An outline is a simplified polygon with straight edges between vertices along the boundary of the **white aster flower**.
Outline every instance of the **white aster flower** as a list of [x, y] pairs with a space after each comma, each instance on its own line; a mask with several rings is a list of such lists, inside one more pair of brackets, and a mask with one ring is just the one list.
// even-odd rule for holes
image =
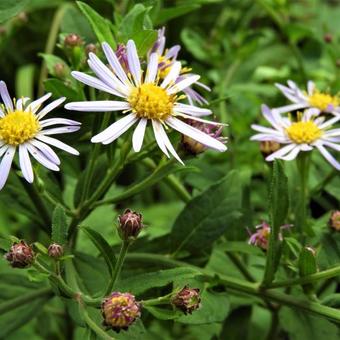
[[[0, 107], [0, 190], [3, 188], [7, 180], [16, 150], [18, 149], [19, 155], [19, 163], [23, 176], [28, 182], [32, 183], [34, 179], [34, 175], [30, 158], [30, 155], [47, 168], [54, 171], [59, 171], [60, 160], [56, 154], [49, 145], [53, 146], [75, 155], [79, 154], [77, 150], [50, 136], [55, 134], [68, 133], [76, 131], [80, 129], [80, 123], [69, 119], [57, 118], [43, 119], [46, 114], [64, 102], [65, 98], [61, 98], [52, 102], [40, 111], [41, 105], [52, 95], [49, 93], [27, 105], [29, 98], [21, 98], [13, 102], [9, 94], [5, 83], [0, 80], [0, 93], [3, 103]], [[54, 125], [62, 125], [62, 127], [46, 128]]]
[[152, 123], [154, 134], [159, 147], [167, 156], [171, 153], [179, 162], [183, 163], [177, 154], [169, 139], [165, 130], [168, 126], [188, 136], [209, 147], [222, 152], [227, 149], [225, 145], [216, 139], [189, 125], [177, 118], [187, 118], [213, 125], [223, 125], [218, 123], [204, 120], [198, 117], [210, 115], [212, 110], [197, 107], [177, 102], [184, 96], [177, 95], [199, 79], [197, 75], [188, 77], [183, 80], [176, 82], [180, 75], [181, 65], [178, 61], [174, 62], [167, 76], [161, 81], [158, 75], [158, 53], [151, 53], [146, 71], [144, 76], [137, 53], [135, 44], [131, 39], [127, 44], [127, 56], [130, 73], [126, 74], [116, 55], [107, 43], [101, 44], [112, 71], [94, 54], [90, 52], [88, 64], [97, 77], [92, 76], [76, 71], [72, 72], [73, 77], [85, 84], [119, 97], [124, 99], [120, 101], [90, 101], [69, 103], [64, 107], [70, 110], [95, 112], [114, 111], [123, 111], [126, 115], [90, 140], [94, 143], [110, 144], [135, 124], [138, 124], [133, 133], [132, 142], [134, 151], [138, 153], [141, 149], [148, 120]]
[[275, 84], [280, 90], [293, 104], [273, 109], [278, 113], [284, 113], [289, 112], [294, 110], [298, 110], [308, 108], [315, 108], [322, 112], [331, 113], [335, 115], [340, 114], [340, 100], [339, 96], [333, 96], [327, 93], [323, 93], [318, 90], [315, 85], [313, 81], [308, 81], [307, 86], [307, 92], [303, 91], [299, 89], [295, 82], [288, 80], [288, 87], [280, 84]]
[[340, 164], [331, 154], [326, 147], [340, 152], [340, 129], [330, 129], [331, 126], [340, 120], [340, 115], [327, 120], [323, 117], [319, 117], [315, 118], [316, 109], [308, 109], [302, 114], [298, 114], [298, 121], [293, 121], [289, 118], [284, 118], [274, 110], [270, 110], [267, 106], [263, 105], [262, 110], [263, 115], [268, 122], [272, 125], [272, 128], [265, 127], [258, 125], [252, 125], [252, 128], [259, 133], [251, 137], [251, 140], [260, 141], [274, 141], [284, 145], [277, 151], [273, 153], [266, 158], [267, 161], [272, 161], [275, 159], [292, 160], [296, 158], [300, 151], [310, 151], [315, 148], [318, 149], [325, 159], [338, 170], [340, 170]]

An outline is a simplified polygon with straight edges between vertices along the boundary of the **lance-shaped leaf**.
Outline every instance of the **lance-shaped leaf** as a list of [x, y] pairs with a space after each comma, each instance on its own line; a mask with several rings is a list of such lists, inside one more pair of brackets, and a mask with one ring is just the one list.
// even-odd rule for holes
[[58, 205], [54, 210], [52, 218], [52, 242], [62, 245], [66, 244], [68, 227], [66, 215], [64, 208], [62, 206]]

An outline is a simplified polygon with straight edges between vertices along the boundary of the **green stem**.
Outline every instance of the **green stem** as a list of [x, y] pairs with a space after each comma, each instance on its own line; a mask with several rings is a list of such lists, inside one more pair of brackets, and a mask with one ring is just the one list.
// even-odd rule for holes
[[[58, 9], [55, 14], [52, 22], [44, 52], [46, 54], [52, 54], [57, 41], [59, 29], [66, 9], [71, 5], [68, 3], [61, 5]], [[47, 66], [45, 61], [43, 61], [40, 74], [39, 81], [38, 95], [39, 97], [43, 95], [44, 91], [44, 81], [47, 77], [48, 73]]]
[[236, 254], [229, 252], [227, 252], [227, 255], [237, 268], [248, 281], [252, 282], [256, 282], [255, 278], [252, 275], [248, 270], [247, 268], [241, 260]]
[[338, 266], [333, 268], [313, 274], [306, 276], [292, 279], [288, 280], [280, 281], [272, 283], [269, 287], [265, 287], [269, 289], [281, 287], [287, 287], [295, 285], [300, 285], [312, 283], [319, 280], [326, 279], [338, 276], [340, 275], [340, 266]]
[[152, 299], [145, 300], [141, 301], [142, 306], [152, 306], [164, 304], [169, 304], [171, 300], [171, 295], [172, 297], [173, 293], [172, 291], [171, 293], [164, 296], [159, 297]]
[[22, 306], [25, 304], [30, 303], [36, 299], [43, 298], [48, 298], [53, 296], [53, 293], [51, 288], [50, 287], [46, 287], [20, 296], [16, 298], [0, 303], [0, 315]]
[[116, 262], [114, 271], [111, 279], [109, 283], [106, 292], [105, 296], [106, 295], [110, 294], [116, 282], [119, 277], [125, 258], [127, 254], [127, 253], [130, 243], [129, 241], [123, 241], [118, 258]]

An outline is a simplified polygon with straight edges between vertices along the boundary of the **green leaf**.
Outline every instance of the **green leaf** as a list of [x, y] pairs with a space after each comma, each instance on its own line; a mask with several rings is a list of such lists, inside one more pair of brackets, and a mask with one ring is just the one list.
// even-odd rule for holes
[[16, 15], [25, 9], [25, 7], [29, 4], [29, 0], [1, 0], [0, 3], [0, 23], [2, 23], [8, 20]]
[[100, 15], [93, 9], [88, 5], [80, 1], [77, 1], [77, 4], [82, 12], [86, 17], [90, 24], [97, 38], [100, 43], [106, 42], [114, 49], [116, 49], [116, 43], [111, 30], [111, 23]]
[[54, 75], [52, 76], [58, 77], [58, 76], [55, 71], [55, 65], [57, 64], [61, 64], [63, 67], [65, 71], [65, 76], [69, 75], [70, 73], [70, 69], [64, 60], [59, 57], [55, 56], [56, 55], [40, 53], [39, 56], [41, 56], [44, 60], [46, 64], [49, 74]]
[[116, 261], [114, 252], [112, 248], [102, 236], [98, 232], [87, 227], [81, 227], [81, 230], [89, 237], [92, 242], [100, 252], [104, 259], [107, 265], [110, 275], [113, 273]]
[[[298, 264], [300, 277], [301, 276], [302, 277], [316, 273], [318, 269], [317, 270], [317, 265], [316, 261], [315, 252], [314, 250], [308, 247], [304, 247], [301, 251], [299, 258]], [[303, 284], [303, 289], [306, 294], [312, 293], [314, 290], [314, 284], [305, 284], [304, 286]]]
[[152, 315], [158, 319], [163, 320], [172, 320], [177, 318], [181, 316], [183, 314], [180, 311], [172, 309], [167, 309], [154, 306], [146, 306], [148, 305], [142, 307], [149, 311]]
[[34, 64], [29, 64], [23, 66], [19, 68], [16, 74], [16, 82], [15, 80], [16, 88], [16, 92], [17, 98], [26, 97], [33, 98], [34, 82], [34, 76], [35, 70], [36, 68]]
[[68, 226], [67, 222], [66, 215], [64, 208], [62, 206], [58, 205], [54, 210], [52, 218], [52, 241], [58, 244], [63, 245], [66, 243], [67, 237]]
[[242, 180], [239, 171], [231, 171], [227, 176], [210, 187], [200, 195], [196, 197], [187, 205], [176, 219], [171, 236], [172, 248], [175, 252], [185, 249], [192, 251], [199, 251], [208, 247], [228, 229], [236, 225], [240, 228], [240, 224], [242, 199]]
[[267, 254], [267, 259], [263, 282], [265, 286], [273, 281], [278, 267], [281, 255], [281, 247], [282, 245], [280, 239], [280, 228], [285, 222], [288, 212], [289, 203], [288, 184], [288, 180], [284, 172], [282, 162], [276, 160], [273, 165], [273, 170], [269, 196], [269, 210], [271, 231], [269, 241], [269, 246]]
[[162, 9], [160, 10], [155, 22], [156, 25], [161, 25], [172, 19], [176, 18], [200, 8], [200, 5], [196, 4], [188, 4], [190, 5], [185, 5], [173, 7]]
[[59, 97], [64, 96], [70, 101], [76, 101], [82, 99], [78, 93], [78, 92], [66, 85], [65, 83], [58, 79], [49, 79], [44, 82], [44, 84], [46, 91], [52, 92], [55, 97]]
[[153, 45], [157, 38], [157, 32], [154, 30], [145, 30], [135, 33], [132, 37], [136, 45], [138, 52], [140, 56], [144, 56], [147, 52]]
[[175, 280], [192, 278], [200, 274], [200, 272], [192, 268], [188, 267], [181, 267], [173, 269], [163, 270], [133, 276], [123, 280], [119, 281], [116, 286], [117, 290], [131, 291], [133, 294], [138, 295], [151, 288], [162, 287], [174, 281]]

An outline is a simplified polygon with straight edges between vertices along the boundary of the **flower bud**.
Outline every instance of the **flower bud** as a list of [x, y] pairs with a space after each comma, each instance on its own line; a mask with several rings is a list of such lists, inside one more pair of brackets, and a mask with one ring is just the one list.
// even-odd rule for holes
[[80, 36], [74, 33], [73, 33], [66, 35], [64, 42], [65, 47], [72, 48], [74, 47], [83, 45], [83, 41]]
[[54, 66], [54, 72], [56, 77], [60, 78], [64, 78], [66, 74], [65, 65], [61, 63], [56, 63]]
[[123, 215], [119, 216], [118, 219], [119, 224], [118, 229], [121, 239], [126, 241], [135, 239], [138, 235], [143, 227], [142, 220], [142, 216], [140, 213], [134, 212], [129, 209], [126, 209]]
[[172, 305], [184, 312], [184, 314], [192, 314], [193, 311], [198, 309], [200, 306], [201, 299], [200, 294], [200, 290], [197, 288], [190, 288], [186, 286], [174, 296], [171, 301]]
[[340, 231], [340, 212], [338, 209], [337, 211], [333, 211], [330, 218], [329, 222], [329, 226], [335, 230], [338, 231]]
[[333, 35], [330, 33], [326, 33], [323, 38], [325, 39], [323, 40], [327, 43], [331, 43], [333, 40]]
[[280, 144], [274, 141], [261, 141], [260, 144], [260, 150], [263, 156], [266, 157], [273, 153], [274, 152], [280, 149]]
[[56, 243], [52, 243], [48, 248], [48, 255], [53, 258], [58, 258], [64, 255], [64, 250], [62, 246]]
[[5, 254], [5, 259], [10, 262], [11, 266], [14, 268], [25, 268], [29, 266], [33, 263], [34, 259], [34, 253], [31, 247], [23, 241], [21, 241], [13, 244], [10, 249], [8, 253]]
[[104, 319], [103, 323], [105, 327], [111, 328], [118, 333], [121, 329], [127, 330], [130, 325], [138, 318], [141, 316], [141, 305], [135, 299], [134, 295], [127, 293], [113, 292], [110, 296], [106, 297], [103, 301], [101, 306], [102, 314]]
[[89, 54], [91, 52], [95, 54], [98, 52], [98, 49], [96, 45], [91, 43], [91, 44], [86, 45], [85, 50], [86, 54]]

